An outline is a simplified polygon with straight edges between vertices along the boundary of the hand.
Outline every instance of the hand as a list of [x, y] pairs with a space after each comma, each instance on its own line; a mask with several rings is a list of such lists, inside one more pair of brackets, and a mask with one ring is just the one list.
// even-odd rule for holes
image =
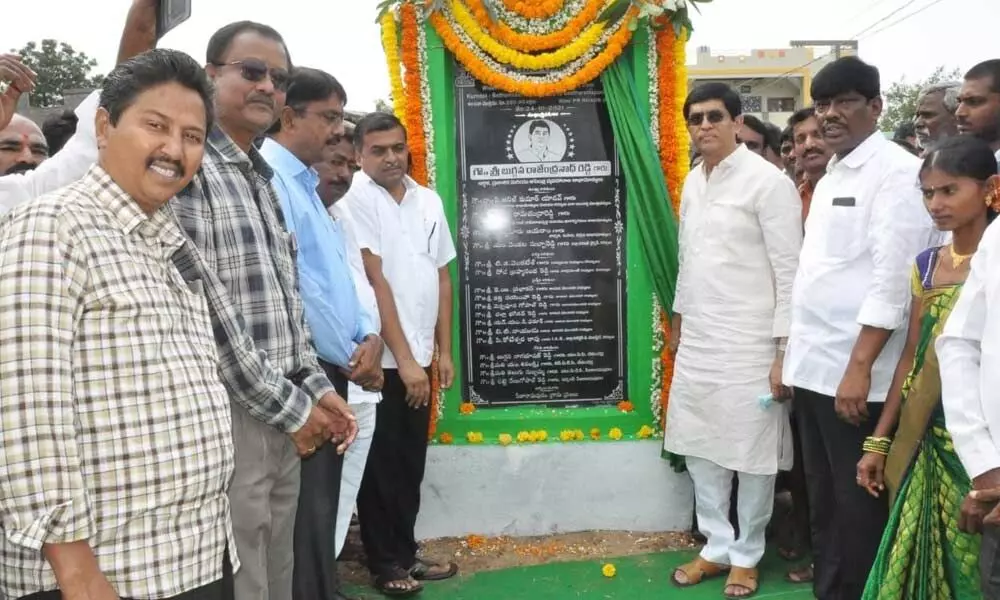
[[338, 454], [343, 454], [354, 441], [358, 432], [356, 418], [344, 399], [335, 392], [329, 392], [321, 398], [318, 405], [330, 414], [332, 439], [336, 442], [340, 442], [337, 449]]
[[884, 483], [884, 469], [886, 457], [877, 453], [867, 452], [862, 457], [857, 466], [857, 482], [859, 486], [863, 488], [871, 495], [877, 498], [885, 488]]
[[679, 348], [680, 342], [680, 333], [675, 333], [677, 334], [672, 333], [669, 339], [669, 351], [671, 355], [676, 355]]
[[783, 355], [775, 358], [770, 369], [769, 377], [770, 391], [775, 402], [785, 402], [791, 398], [791, 390], [782, 384], [783, 360]]
[[332, 421], [327, 411], [315, 405], [311, 410], [306, 423], [298, 430], [290, 434], [300, 457], [309, 457], [331, 437]]
[[[1000, 525], [1000, 488], [996, 487], [988, 489], [971, 491], [967, 498], [970, 502], [974, 502], [979, 508], [989, 512], [978, 521], [981, 524], [996, 526]], [[965, 509], [965, 503], [963, 503], [963, 512]]]
[[871, 379], [870, 370], [863, 367], [850, 366], [847, 370], [837, 390], [835, 401], [835, 410], [841, 419], [856, 426], [867, 420], [868, 416], [867, 407], [867, 399], [870, 391]]
[[7, 88], [0, 97], [0, 130], [5, 129], [13, 119], [20, 96], [24, 93], [28, 93], [34, 90], [37, 74], [22, 63], [19, 56], [11, 54], [0, 54], [0, 82], [7, 83]]
[[451, 354], [441, 353], [438, 359], [438, 369], [440, 385], [442, 389], [450, 389], [454, 383], [455, 373], [454, 363]]
[[[996, 520], [997, 505], [996, 498], [1000, 498], [1000, 491], [995, 490], [987, 490], [973, 491], [963, 499], [960, 510], [958, 526], [961, 531], [971, 534], [981, 533], [984, 521], [988, 516]], [[992, 502], [984, 501], [979, 498], [995, 498]]]
[[384, 386], [384, 372], [380, 368], [376, 378], [370, 382], [368, 386], [362, 386], [362, 390], [363, 389], [368, 392], [380, 392]]
[[372, 334], [365, 338], [363, 342], [359, 344], [349, 361], [348, 366], [351, 370], [348, 376], [351, 381], [365, 388], [371, 387], [377, 377], [381, 376], [381, 360], [384, 348], [383, 341], [379, 336]]
[[406, 403], [412, 408], [416, 410], [428, 404], [430, 396], [430, 383], [426, 371], [412, 359], [399, 365], [399, 374], [406, 388]]

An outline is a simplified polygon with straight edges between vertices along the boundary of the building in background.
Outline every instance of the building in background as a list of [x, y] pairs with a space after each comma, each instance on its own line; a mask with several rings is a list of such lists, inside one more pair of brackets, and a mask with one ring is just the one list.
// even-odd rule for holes
[[743, 103], [743, 111], [784, 128], [789, 117], [797, 110], [811, 104], [809, 90], [813, 76], [826, 65], [842, 56], [857, 55], [857, 41], [839, 40], [793, 41], [785, 49], [756, 49], [747, 54], [720, 52], [714, 54], [708, 46], [697, 48], [695, 64], [688, 66], [689, 86], [711, 81], [724, 82], [740, 93]]

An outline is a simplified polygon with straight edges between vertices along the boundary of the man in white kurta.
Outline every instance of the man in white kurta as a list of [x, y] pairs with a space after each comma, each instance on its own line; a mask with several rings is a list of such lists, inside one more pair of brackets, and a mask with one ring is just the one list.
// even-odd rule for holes
[[[789, 324], [789, 302], [802, 239], [801, 204], [793, 182], [774, 166], [734, 140], [739, 126], [739, 97], [727, 87], [707, 85], [693, 91], [685, 112], [692, 138], [705, 160], [685, 179], [680, 218], [680, 269], [674, 306], [674, 322], [680, 321], [679, 339], [666, 424], [665, 449], [684, 456], [695, 488], [696, 516], [707, 543], [699, 556], [723, 570], [730, 567], [754, 570], [764, 553], [766, 527], [771, 515], [775, 480], [778, 468], [790, 468], [791, 452], [787, 407], [780, 402], [786, 394], [777, 377]], [[728, 519], [733, 473], [739, 477], [738, 519], [740, 534], [738, 541]]]

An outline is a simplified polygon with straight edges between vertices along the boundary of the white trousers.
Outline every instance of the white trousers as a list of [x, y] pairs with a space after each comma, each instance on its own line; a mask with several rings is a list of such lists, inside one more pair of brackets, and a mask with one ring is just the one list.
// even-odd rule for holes
[[734, 529], [729, 519], [733, 472], [705, 459], [688, 456], [685, 463], [694, 484], [695, 498], [695, 509], [699, 529], [708, 540], [700, 554], [703, 559], [713, 563], [745, 568], [755, 568], [765, 553], [765, 531], [772, 514], [776, 475], [758, 475], [738, 473], [738, 491], [737, 508], [740, 537], [736, 540]]
[[[335, 533], [336, 537], [336, 555], [339, 556], [343, 548], [363, 476], [375, 429], [377, 404], [373, 403], [356, 404], [352, 403], [350, 407], [354, 413], [358, 427], [358, 433], [354, 442], [345, 453], [342, 475]], [[361, 388], [351, 387], [348, 397], [356, 397], [362, 393]]]

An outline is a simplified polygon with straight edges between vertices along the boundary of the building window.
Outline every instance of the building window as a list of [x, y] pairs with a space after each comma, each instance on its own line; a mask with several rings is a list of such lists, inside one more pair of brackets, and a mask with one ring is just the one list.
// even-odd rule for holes
[[742, 94], [748, 94], [752, 92], [752, 86], [750, 85], [741, 85], [738, 91]]
[[758, 95], [741, 95], [741, 99], [743, 112], [756, 113], [762, 112], [762, 97]]
[[795, 103], [795, 99], [790, 97], [773, 97], [767, 99], [767, 108], [768, 112], [793, 112], [796, 110]]

